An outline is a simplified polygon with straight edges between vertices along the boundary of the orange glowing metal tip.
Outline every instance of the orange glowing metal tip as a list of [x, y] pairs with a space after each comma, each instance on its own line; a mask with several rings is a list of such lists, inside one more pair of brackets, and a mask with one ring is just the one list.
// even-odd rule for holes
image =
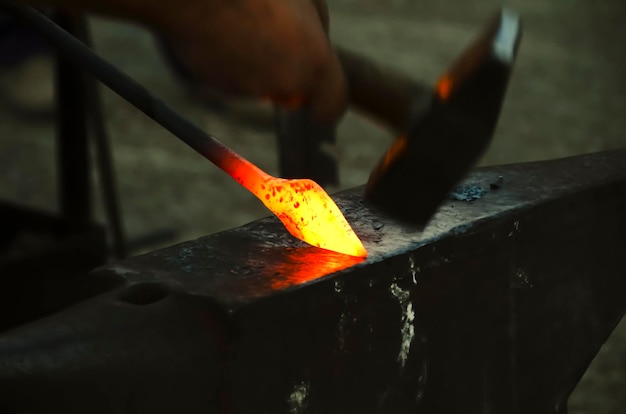
[[271, 176], [209, 135], [203, 149], [193, 146], [203, 155], [227, 173], [264, 203], [264, 205], [278, 217], [289, 232], [295, 237], [313, 246], [357, 257], [367, 257], [367, 251], [331, 197], [314, 181], [307, 179], [282, 179]]
[[315, 182], [309, 179], [284, 179], [273, 177], [229, 149], [228, 157], [222, 159], [218, 165], [221, 168], [264, 203], [264, 205], [278, 217], [289, 232], [295, 237], [313, 246], [357, 257], [367, 257], [367, 252], [362, 243], [330, 196]]

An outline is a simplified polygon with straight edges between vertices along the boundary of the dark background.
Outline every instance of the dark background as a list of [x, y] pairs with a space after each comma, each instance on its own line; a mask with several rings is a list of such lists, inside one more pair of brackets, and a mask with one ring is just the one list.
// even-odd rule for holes
[[[331, 0], [331, 36], [338, 43], [432, 83], [502, 3], [521, 13], [526, 31], [493, 145], [480, 163], [486, 165], [554, 158], [626, 146], [626, 2], [622, 0], [521, 0], [501, 2], [489, 0]], [[142, 248], [150, 249], [231, 228], [269, 214], [260, 203], [217, 169], [118, 97], [103, 88], [104, 104], [118, 178], [126, 233], [131, 240], [161, 229], [174, 229], [177, 237]], [[270, 106], [241, 101], [224, 101], [225, 109], [217, 110], [207, 104], [202, 94], [192, 94], [174, 77], [157, 50], [150, 32], [132, 24], [91, 18], [96, 50], [216, 137], [270, 173], [277, 174], [275, 143]], [[44, 56], [27, 74], [1, 68], [0, 72], [0, 197], [30, 206], [56, 211], [53, 123], [44, 117], [35, 119], [16, 114], [12, 105], [3, 97], [7, 88], [23, 83], [34, 95], [45, 94], [51, 83], [50, 60]], [[622, 322], [570, 399], [570, 414], [622, 413], [626, 404], [626, 324]], [[388, 133], [357, 115], [349, 114], [340, 126], [337, 146], [333, 150], [340, 162], [341, 186], [330, 191], [364, 184], [371, 169], [391, 139]], [[96, 219], [103, 221], [100, 195], [95, 191]]]

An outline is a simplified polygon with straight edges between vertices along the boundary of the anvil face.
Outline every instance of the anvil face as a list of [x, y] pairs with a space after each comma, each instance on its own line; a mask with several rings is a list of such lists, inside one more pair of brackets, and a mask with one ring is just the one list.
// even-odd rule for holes
[[321, 251], [294, 240], [271, 218], [110, 265], [90, 274], [92, 281], [109, 280], [115, 286], [105, 293], [48, 318], [0, 335], [0, 405], [15, 412], [91, 412], [186, 413], [227, 412], [356, 412], [483, 413], [487, 405], [492, 412], [548, 412], [564, 400], [625, 311], [626, 263], [621, 258], [626, 245], [626, 150], [569, 159], [478, 169], [464, 183], [485, 189], [485, 194], [473, 201], [448, 200], [424, 231], [414, 231], [369, 209], [360, 199], [360, 187], [337, 195], [336, 200], [370, 252], [366, 261]]

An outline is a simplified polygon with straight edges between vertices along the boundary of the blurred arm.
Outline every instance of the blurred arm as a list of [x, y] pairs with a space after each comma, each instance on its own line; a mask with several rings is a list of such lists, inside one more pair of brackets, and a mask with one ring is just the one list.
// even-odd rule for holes
[[73, 10], [94, 12], [132, 20], [143, 24], [163, 34], [169, 39], [177, 54], [189, 67], [197, 78], [226, 93], [267, 98], [285, 106], [306, 106], [320, 121], [335, 121], [343, 112], [347, 104], [347, 93], [343, 71], [326, 33], [328, 25], [328, 14], [324, 0], [180, 0], [176, 1], [136, 0], [31, 0], [35, 4], [63, 7]]

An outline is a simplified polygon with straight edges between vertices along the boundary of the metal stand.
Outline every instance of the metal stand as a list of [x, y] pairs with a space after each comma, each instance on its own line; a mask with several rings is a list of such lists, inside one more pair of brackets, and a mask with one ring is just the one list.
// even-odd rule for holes
[[[88, 78], [80, 68], [61, 56], [57, 56], [55, 77], [56, 87], [56, 128], [59, 214], [32, 210], [16, 205], [0, 204], [0, 221], [7, 224], [0, 241], [0, 331], [54, 312], [80, 299], [74, 292], [79, 290], [85, 275], [94, 268], [104, 264], [112, 252], [115, 258], [125, 257], [125, 246], [108, 141], [104, 126], [97, 87], [94, 78]], [[93, 133], [97, 163], [111, 238], [111, 248], [107, 244], [107, 236], [104, 228], [93, 221], [89, 132]], [[89, 41], [85, 18], [56, 12], [54, 18], [59, 25], [85, 42]]]
[[[59, 192], [61, 214], [74, 220], [91, 221], [91, 195], [88, 135], [90, 129], [94, 136], [98, 170], [102, 186], [104, 205], [111, 236], [111, 247], [115, 258], [123, 258], [126, 254], [124, 238], [108, 138], [106, 132], [102, 115], [101, 100], [95, 79], [85, 74], [83, 70], [75, 64], [62, 57], [57, 57], [57, 98], [58, 118], [57, 131], [59, 178], [60, 187]], [[90, 34], [84, 16], [72, 16], [58, 12], [55, 17], [56, 23], [87, 45], [91, 43]]]

